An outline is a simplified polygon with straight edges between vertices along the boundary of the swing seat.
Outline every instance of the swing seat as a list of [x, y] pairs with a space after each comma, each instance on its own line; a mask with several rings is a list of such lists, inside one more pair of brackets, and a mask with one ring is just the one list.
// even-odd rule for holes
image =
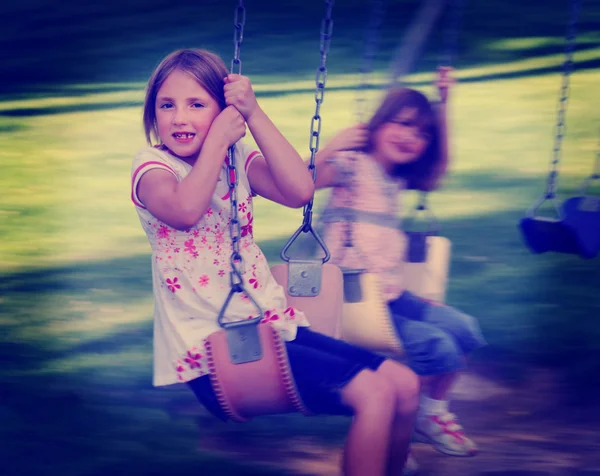
[[568, 198], [563, 204], [564, 221], [566, 226], [572, 231], [578, 249], [578, 253], [582, 258], [589, 259], [594, 258], [600, 250], [600, 197], [582, 196]]
[[344, 283], [345, 299], [342, 314], [341, 338], [345, 341], [377, 352], [393, 354], [399, 354], [403, 352], [402, 344], [398, 338], [389, 313], [387, 303], [382, 296], [377, 276], [371, 273], [363, 273], [359, 271], [347, 271], [344, 275]]
[[[354, 344], [380, 353], [398, 355], [403, 354], [403, 346], [395, 330], [387, 304], [382, 295], [376, 274], [364, 273], [359, 270], [351, 270], [344, 274], [345, 301], [343, 306], [342, 329], [342, 339]], [[421, 248], [424, 254], [419, 251], [420, 259], [427, 258], [423, 261], [410, 261], [410, 253], [407, 253], [407, 260], [404, 265], [406, 280], [405, 285], [407, 290], [425, 299], [441, 302], [445, 300], [451, 248], [451, 242], [447, 238], [438, 236], [425, 236]]]
[[341, 318], [343, 298], [343, 276], [341, 270], [335, 265], [328, 263], [322, 264], [320, 288], [318, 295], [314, 296], [299, 296], [290, 294], [289, 283], [289, 275], [290, 271], [288, 262], [272, 266], [271, 271], [276, 280], [284, 289], [286, 293], [288, 305], [301, 310], [309, 320], [312, 330], [339, 339], [341, 335]]
[[[403, 266], [404, 267], [406, 279], [405, 284], [406, 289], [420, 297], [433, 301], [444, 302], [446, 295], [451, 253], [451, 243], [448, 238], [440, 236], [426, 236], [424, 247], [420, 246], [415, 253], [411, 253], [411, 248], [409, 248], [406, 261]], [[421, 260], [411, 259], [417, 257], [421, 258]]]
[[230, 355], [227, 330], [220, 330], [210, 335], [207, 340], [207, 353], [211, 381], [217, 398], [225, 414], [234, 421], [245, 422], [257, 416], [269, 414], [278, 414], [299, 412], [306, 415], [310, 414], [303, 404], [291, 373], [285, 344], [273, 327], [267, 324], [256, 324], [262, 350], [262, 356], [256, 360], [239, 364], [233, 362]]
[[534, 216], [522, 218], [519, 224], [523, 238], [527, 246], [535, 253], [554, 252], [572, 254], [579, 254], [579, 247], [573, 229], [562, 219], [548, 217]]

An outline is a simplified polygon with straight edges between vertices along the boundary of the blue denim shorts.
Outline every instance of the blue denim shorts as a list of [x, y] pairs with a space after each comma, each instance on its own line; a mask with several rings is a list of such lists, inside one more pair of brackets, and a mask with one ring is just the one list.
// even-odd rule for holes
[[[307, 328], [299, 327], [295, 341], [285, 342], [290, 366], [299, 394], [308, 410], [316, 414], [339, 415], [353, 416], [353, 410], [342, 402], [339, 390], [352, 380], [363, 369], [377, 370], [386, 358], [377, 354], [345, 342], [314, 332]], [[205, 375], [187, 383], [199, 400], [208, 410], [223, 421], [228, 421], [227, 417], [221, 408], [215, 395], [209, 376]]]
[[406, 354], [408, 366], [417, 374], [423, 376], [437, 375], [454, 372], [465, 368], [465, 361], [464, 356], [481, 347], [487, 345], [476, 319], [451, 307], [420, 298], [406, 290], [399, 298], [388, 303], [394, 326], [402, 342]]

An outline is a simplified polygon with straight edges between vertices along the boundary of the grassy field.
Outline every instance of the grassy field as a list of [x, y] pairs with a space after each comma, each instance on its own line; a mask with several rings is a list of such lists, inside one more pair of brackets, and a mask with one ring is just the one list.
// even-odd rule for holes
[[[151, 389], [151, 293], [149, 248], [128, 195], [132, 154], [144, 145], [141, 123], [142, 82], [164, 52], [179, 46], [205, 44], [230, 57], [232, 8], [212, 2], [182, 3], [172, 9], [161, 2], [145, 2], [143, 11], [132, 0], [117, 8], [105, 5], [65, 4], [55, 8], [45, 3], [31, 1], [5, 8], [14, 20], [0, 39], [0, 44], [18, 40], [12, 52], [0, 47], [8, 73], [0, 100], [0, 356], [0, 421], [1, 457], [9, 474], [101, 475], [106, 473], [167, 474], [175, 460], [179, 469], [211, 474], [272, 474], [265, 468], [242, 466], [218, 456], [197, 452], [198, 437], [218, 436], [272, 442], [293, 433], [341, 443], [347, 420], [319, 417], [319, 423], [293, 416], [265, 418], [244, 426], [221, 425], [204, 413], [187, 417], [181, 409], [195, 404], [185, 389]], [[542, 13], [536, 2], [525, 2], [516, 21], [503, 2], [471, 2], [466, 13], [457, 83], [451, 98], [453, 168], [444, 188], [431, 197], [431, 203], [453, 245], [449, 303], [479, 317], [490, 346], [475, 357], [479, 363], [506, 368], [506, 378], [520, 379], [520, 370], [533, 363], [563, 370], [570, 398], [583, 401], [594, 398], [587, 377], [600, 371], [600, 280], [598, 259], [587, 261], [568, 255], [531, 255], [523, 245], [516, 226], [525, 209], [542, 193], [552, 148], [560, 67], [564, 10], [549, 8]], [[261, 8], [249, 23], [243, 48], [244, 66], [254, 83], [262, 107], [298, 149], [308, 155], [309, 124], [314, 107], [314, 71], [318, 62], [317, 43], [321, 2], [293, 2], [270, 9]], [[600, 34], [593, 32], [600, 8], [585, 11], [572, 85], [560, 181], [562, 199], [573, 192], [590, 171], [598, 146], [598, 85], [600, 81]], [[348, 1], [340, 7], [329, 60], [330, 70], [322, 113], [324, 138], [354, 121], [355, 65], [346, 58], [357, 56], [362, 39], [361, 14], [367, 2]], [[286, 239], [300, 223], [301, 213], [260, 200], [256, 202], [256, 237], [273, 264]], [[400, 32], [393, 28], [415, 7], [415, 2], [390, 2], [397, 7], [386, 20], [376, 82], [384, 84], [387, 62]], [[433, 41], [408, 82], [428, 93], [439, 41]], [[292, 34], [288, 30], [294, 14], [299, 15], [292, 25], [307, 23]], [[197, 28], [193, 18], [202, 18], [205, 28]], [[376, 101], [380, 90], [372, 90], [368, 96]], [[317, 195], [317, 209], [326, 196]], [[415, 200], [409, 195], [405, 207]]]

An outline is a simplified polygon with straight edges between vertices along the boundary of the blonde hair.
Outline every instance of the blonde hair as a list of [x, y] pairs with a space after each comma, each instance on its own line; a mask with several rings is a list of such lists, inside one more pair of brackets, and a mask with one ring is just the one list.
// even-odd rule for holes
[[173, 71], [178, 70], [190, 75], [217, 101], [222, 110], [226, 107], [223, 89], [224, 79], [229, 73], [224, 63], [218, 55], [203, 49], [181, 49], [171, 53], [163, 59], [155, 69], [150, 78], [147, 85], [143, 113], [143, 123], [147, 142], [152, 146], [152, 138], [160, 142], [156, 121], [155, 103], [158, 92], [164, 82]]

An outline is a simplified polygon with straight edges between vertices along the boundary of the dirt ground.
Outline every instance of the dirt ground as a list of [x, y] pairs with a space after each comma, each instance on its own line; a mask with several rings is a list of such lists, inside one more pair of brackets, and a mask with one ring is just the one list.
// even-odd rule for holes
[[[464, 375], [453, 390], [452, 410], [459, 415], [461, 422], [481, 450], [474, 458], [451, 457], [439, 453], [427, 445], [415, 444], [413, 450], [421, 468], [420, 476], [600, 476], [600, 404], [595, 411], [565, 406], [561, 401], [561, 388], [554, 374], [549, 370], [533, 369], [524, 383], [514, 387], [503, 386], [475, 371]], [[325, 447], [306, 440], [299, 439], [290, 444], [288, 448], [265, 449], [234, 445], [233, 441], [201, 442], [203, 448], [241, 460], [258, 462], [292, 475], [339, 476], [340, 448]]]

